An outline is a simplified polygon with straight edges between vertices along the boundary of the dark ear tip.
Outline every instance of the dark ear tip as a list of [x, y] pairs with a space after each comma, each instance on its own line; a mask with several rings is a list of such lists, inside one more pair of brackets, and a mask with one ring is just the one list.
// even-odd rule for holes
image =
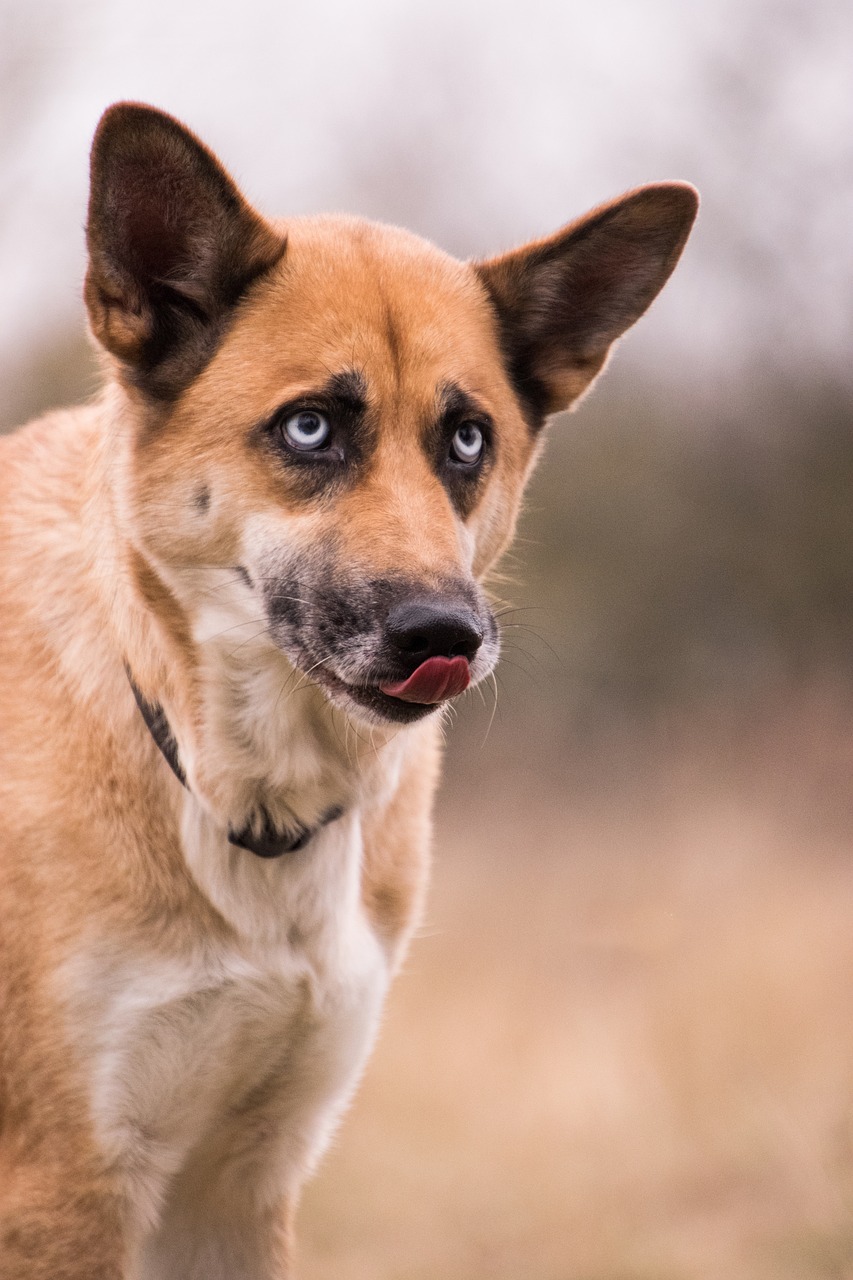
[[125, 140], [167, 135], [187, 137], [192, 136], [190, 130], [172, 115], [147, 104], [131, 101], [120, 101], [107, 108], [102, 115], [95, 130], [91, 152], [93, 168], [114, 148]]
[[120, 101], [109, 106], [100, 117], [94, 136], [94, 147], [111, 136], [128, 128], [147, 123], [153, 117], [161, 117], [166, 114], [145, 104], [131, 101]]
[[105, 130], [132, 125], [142, 125], [158, 123], [183, 129], [185, 127], [175, 117], [159, 108], [140, 102], [127, 100], [114, 103], [104, 110], [96, 130], [96, 137]]
[[658, 214], [666, 214], [690, 226], [697, 215], [700, 202], [699, 192], [693, 184], [682, 180], [670, 180], [648, 184], [637, 189], [629, 197], [649, 207], [653, 207]]

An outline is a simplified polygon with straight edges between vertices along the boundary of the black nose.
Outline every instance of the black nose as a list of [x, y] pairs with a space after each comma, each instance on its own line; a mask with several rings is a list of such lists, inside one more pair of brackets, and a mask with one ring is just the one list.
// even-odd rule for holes
[[392, 645], [418, 664], [431, 657], [440, 656], [473, 658], [482, 643], [483, 632], [471, 608], [462, 603], [420, 598], [399, 603], [389, 611], [386, 623], [386, 634]]

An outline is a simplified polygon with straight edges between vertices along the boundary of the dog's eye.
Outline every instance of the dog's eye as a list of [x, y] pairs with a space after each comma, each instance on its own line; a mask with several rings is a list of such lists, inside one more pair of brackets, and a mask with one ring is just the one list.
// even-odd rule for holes
[[283, 424], [283, 431], [287, 441], [293, 448], [304, 451], [321, 450], [328, 442], [331, 435], [331, 427], [327, 418], [314, 410], [304, 410], [291, 415]]
[[451, 455], [454, 460], [465, 465], [473, 465], [479, 461], [483, 451], [484, 443], [483, 431], [475, 423], [466, 422], [459, 427], [453, 437], [451, 444]]

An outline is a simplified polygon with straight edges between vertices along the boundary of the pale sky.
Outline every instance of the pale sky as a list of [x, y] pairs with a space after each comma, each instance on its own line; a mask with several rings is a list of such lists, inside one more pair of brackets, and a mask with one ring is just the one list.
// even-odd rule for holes
[[31, 345], [82, 320], [80, 296], [89, 140], [102, 109], [120, 97], [149, 101], [181, 117], [213, 147], [263, 211], [278, 214], [341, 209], [404, 224], [462, 255], [486, 254], [550, 231], [587, 208], [641, 182], [674, 176], [695, 181], [705, 199], [698, 232], [672, 282], [630, 341], [631, 356], [670, 376], [712, 384], [760, 358], [847, 371], [853, 327], [853, 5], [845, 0], [598, 0], [597, 4], [460, 0], [315, 0], [311, 4], [247, 0], [227, 11], [193, 0], [0, 0], [0, 378], [13, 376], [15, 359]]

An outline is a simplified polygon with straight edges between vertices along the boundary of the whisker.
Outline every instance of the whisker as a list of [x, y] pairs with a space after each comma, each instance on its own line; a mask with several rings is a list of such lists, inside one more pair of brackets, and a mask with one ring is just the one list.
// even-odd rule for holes
[[[350, 732], [355, 730], [351, 720], [347, 717], [346, 728], [347, 758], [350, 764], [353, 764], [352, 756], [349, 749], [349, 740]], [[356, 760], [357, 758], [357, 747], [356, 750]]]
[[494, 616], [498, 619], [508, 615], [534, 611], [547, 613], [550, 611], [544, 606], [508, 606], [495, 611]]
[[258, 625], [263, 624], [263, 628], [266, 629], [267, 622], [266, 618], [259, 617], [246, 620], [228, 627], [204, 637], [204, 640], [200, 643], [207, 643], [229, 633], [234, 630], [251, 625]]
[[328, 660], [328, 656], [324, 656], [309, 667], [305, 671], [301, 672], [302, 678], [299, 683], [291, 692], [288, 696], [291, 697], [297, 692], [305, 686], [308, 679], [313, 671], [324, 664]]
[[481, 746], [481, 750], [484, 747], [491, 731], [498, 705], [498, 681], [495, 673], [491, 671], [490, 677], [494, 690], [494, 704], [491, 717]]
[[565, 660], [563, 656], [558, 653], [547, 639], [533, 627], [529, 624], [521, 623], [509, 623], [501, 625], [501, 633], [503, 634], [505, 630], [518, 630], [527, 632], [545, 646], [553, 657], [561, 671], [565, 669]]
[[229, 652], [229, 656], [232, 657], [242, 648], [258, 639], [267, 632], [267, 625], [265, 620], [264, 625], [251, 636], [242, 641], [237, 645], [232, 648]]

